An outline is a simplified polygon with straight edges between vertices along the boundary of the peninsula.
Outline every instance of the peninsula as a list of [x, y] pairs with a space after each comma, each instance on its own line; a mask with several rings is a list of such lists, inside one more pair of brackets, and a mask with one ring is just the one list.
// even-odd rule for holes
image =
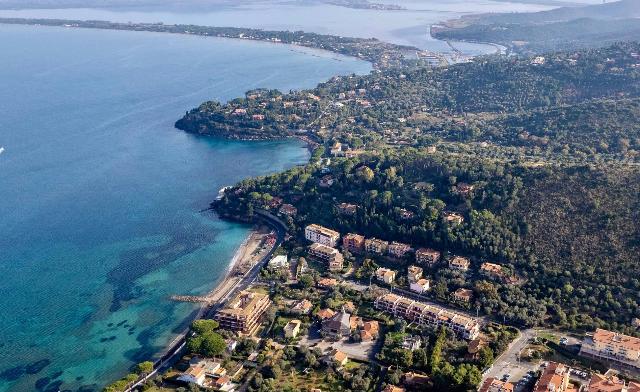
[[554, 379], [569, 390], [586, 389], [608, 380], [632, 391], [640, 374], [640, 333], [639, 266], [640, 144], [640, 42], [543, 52], [533, 48], [530, 56], [484, 56], [465, 63], [438, 67], [408, 57], [421, 57], [417, 49], [368, 40], [294, 32], [266, 32], [261, 30], [99, 22], [13, 20], [0, 22], [164, 32], [283, 42], [321, 49], [369, 60], [378, 68], [368, 75], [337, 76], [313, 89], [288, 92], [257, 88], [230, 102], [204, 102], [175, 123], [179, 129], [199, 135], [248, 140], [302, 137], [314, 148], [310, 163], [280, 173], [246, 180], [224, 189], [211, 207], [222, 217], [239, 221], [269, 223], [275, 234], [228, 297], [212, 305], [211, 319], [195, 321], [176, 355], [146, 368], [137, 382], [135, 374], [106, 389], [113, 391], [159, 387], [251, 391], [432, 391], [515, 390], [550, 390]]
[[72, 28], [84, 28], [114, 30], [141, 31], [165, 33], [198, 35], [212, 37], [242, 39], [294, 45], [323, 50], [354, 57], [371, 62], [375, 68], [387, 68], [400, 66], [407, 61], [415, 61], [426, 56], [435, 56], [443, 60], [444, 58], [433, 53], [422, 51], [415, 47], [392, 44], [375, 39], [353, 38], [296, 31], [269, 31], [257, 29], [229, 27], [217, 27], [190, 25], [173, 25], [161, 23], [123, 23], [104, 21], [90, 21], [55, 19], [0, 18], [0, 24], [14, 24], [52, 26]]

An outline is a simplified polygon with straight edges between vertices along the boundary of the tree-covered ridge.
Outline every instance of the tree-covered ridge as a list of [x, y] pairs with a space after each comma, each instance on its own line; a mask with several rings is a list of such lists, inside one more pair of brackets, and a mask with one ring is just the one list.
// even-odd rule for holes
[[[629, 122], [629, 114], [637, 113], [635, 102], [613, 102], [638, 97], [640, 93], [640, 45], [627, 42], [600, 49], [552, 53], [539, 58], [513, 58], [493, 57], [481, 58], [469, 63], [440, 68], [393, 69], [362, 76], [337, 77], [311, 90], [295, 91], [284, 94], [277, 91], [251, 91], [243, 98], [226, 103], [208, 102], [189, 112], [176, 125], [185, 131], [231, 138], [262, 139], [303, 135], [319, 142], [338, 140], [356, 148], [365, 147], [375, 149], [380, 144], [421, 146], [442, 142], [486, 142], [501, 146], [513, 146], [525, 148], [522, 153], [539, 154], [548, 161], [555, 153], [579, 151], [586, 160], [594, 160], [594, 154], [614, 154], [614, 159], [634, 159], [638, 147], [636, 125]], [[582, 122], [597, 122], [599, 129], [583, 127]], [[576, 118], [578, 122], [569, 124], [561, 119]]]
[[[480, 274], [460, 275], [440, 266], [432, 272], [436, 288], [433, 295], [446, 297], [447, 292], [458, 287], [472, 288], [476, 292], [477, 304], [488, 314], [504, 315], [513, 322], [530, 325], [552, 323], [574, 328], [589, 328], [600, 326], [628, 331], [631, 319], [640, 315], [639, 279], [640, 229], [637, 225], [640, 203], [640, 172], [620, 167], [536, 167], [514, 163], [499, 163], [488, 159], [440, 154], [404, 148], [343, 160], [330, 166], [334, 183], [329, 187], [320, 187], [319, 180], [327, 171], [316, 165], [293, 169], [284, 173], [243, 182], [226, 193], [215, 209], [225, 216], [245, 219], [257, 208], [265, 208], [273, 196], [278, 196], [297, 207], [298, 215], [289, 222], [296, 233], [307, 223], [320, 223], [345, 233], [356, 232], [366, 236], [400, 241], [472, 257], [475, 272], [483, 261], [496, 262], [515, 272], [522, 282], [516, 285], [490, 279]], [[460, 213], [466, 218], [461, 225], [449, 224], [442, 216], [451, 210]], [[354, 216], [341, 214], [336, 207], [341, 201], [359, 205]], [[461, 191], [463, 184], [472, 185], [472, 192]], [[414, 217], [407, 219], [402, 209], [412, 212]]]
[[446, 40], [458, 40], [474, 42], [489, 42], [504, 45], [512, 51], [521, 54], [539, 53], [560, 50], [573, 50], [581, 48], [592, 48], [609, 45], [619, 41], [637, 40], [640, 36], [640, 3], [634, 0], [622, 0], [610, 3], [572, 7], [563, 7], [545, 11], [530, 13], [489, 14], [471, 15], [441, 23], [432, 27], [431, 32], [434, 37]]

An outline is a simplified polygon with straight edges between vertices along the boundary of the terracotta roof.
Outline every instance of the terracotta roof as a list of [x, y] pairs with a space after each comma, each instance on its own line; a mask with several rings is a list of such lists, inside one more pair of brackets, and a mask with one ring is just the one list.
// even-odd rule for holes
[[341, 351], [338, 350], [337, 349], [333, 355], [333, 358], [336, 362], [341, 363], [346, 360], [348, 359], [348, 358], [347, 354]]
[[514, 385], [508, 382], [504, 382], [493, 378], [488, 378], [482, 385], [479, 390], [479, 392], [514, 392]]
[[319, 318], [324, 319], [328, 319], [334, 316], [335, 314], [336, 313], [332, 310], [327, 308], [328, 309], [323, 309], [318, 312], [317, 314]]
[[618, 379], [615, 375], [607, 376], [598, 374], [594, 374], [591, 379], [588, 388], [588, 392], [621, 392], [625, 391], [625, 385], [624, 380]]
[[640, 351], [640, 339], [633, 337], [602, 329], [597, 329], [593, 335], [594, 342], [599, 342], [605, 344], [610, 344], [615, 346], [619, 346], [623, 347], [628, 350]]
[[535, 385], [534, 392], [541, 392], [556, 391], [560, 392], [565, 390], [569, 380], [569, 369], [566, 365], [554, 362], [550, 362]]

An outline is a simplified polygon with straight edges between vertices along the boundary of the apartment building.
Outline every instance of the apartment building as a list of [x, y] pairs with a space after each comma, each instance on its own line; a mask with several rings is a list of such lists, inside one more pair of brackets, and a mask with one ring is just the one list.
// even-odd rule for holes
[[478, 337], [480, 330], [480, 326], [477, 320], [435, 305], [428, 304], [410, 299], [396, 294], [388, 293], [376, 299], [374, 304], [377, 309], [407, 320], [422, 326], [443, 327], [450, 329], [464, 339], [471, 340]]
[[388, 249], [389, 243], [385, 241], [373, 238], [365, 240], [365, 249], [367, 253], [371, 254], [380, 255], [384, 255]]
[[340, 236], [338, 232], [324, 227], [316, 224], [309, 224], [305, 229], [305, 238], [310, 241], [316, 243], [331, 247], [335, 247]]
[[359, 234], [349, 233], [343, 237], [343, 243], [342, 241], [343, 250], [347, 250], [352, 253], [362, 253], [365, 248], [365, 237]]
[[401, 258], [405, 256], [407, 253], [411, 251], [411, 246], [408, 244], [396, 242], [391, 242], [388, 246], [388, 254], [393, 257], [397, 258]]
[[432, 249], [426, 248], [421, 248], [416, 251], [415, 255], [415, 259], [417, 263], [421, 264], [432, 265], [436, 263], [440, 260], [441, 256], [440, 252]]
[[342, 254], [336, 249], [319, 243], [313, 243], [309, 248], [308, 252], [309, 256], [317, 258], [326, 262], [329, 270], [333, 271], [337, 271], [343, 268], [344, 259]]
[[241, 291], [238, 295], [226, 304], [225, 308], [217, 312], [214, 319], [220, 323], [220, 328], [237, 332], [247, 335], [253, 334], [259, 325], [259, 319], [269, 307], [271, 302], [267, 294], [263, 294], [249, 291]]
[[614, 363], [622, 367], [636, 369], [640, 369], [640, 339], [638, 338], [602, 329], [597, 329], [594, 333], [586, 335], [581, 346], [580, 355]]

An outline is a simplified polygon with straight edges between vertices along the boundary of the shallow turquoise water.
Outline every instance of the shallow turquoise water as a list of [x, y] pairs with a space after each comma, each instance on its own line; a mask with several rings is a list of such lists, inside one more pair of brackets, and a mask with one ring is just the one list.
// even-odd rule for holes
[[299, 142], [229, 142], [187, 135], [173, 128], [173, 123], [185, 111], [210, 98], [227, 100], [255, 87], [294, 88], [309, 87], [336, 74], [369, 72], [367, 63], [314, 51], [301, 52], [286, 46], [175, 35], [0, 25], [0, 146], [5, 148], [0, 161], [0, 391], [34, 391], [37, 383], [41, 390], [94, 390], [123, 373], [133, 364], [152, 356], [167, 343], [194, 309], [192, 305], [171, 303], [167, 298], [172, 294], [199, 294], [211, 289], [247, 233], [247, 227], [218, 220], [209, 213], [201, 213], [220, 188], [247, 177], [273, 172], [304, 162], [309, 155]]

